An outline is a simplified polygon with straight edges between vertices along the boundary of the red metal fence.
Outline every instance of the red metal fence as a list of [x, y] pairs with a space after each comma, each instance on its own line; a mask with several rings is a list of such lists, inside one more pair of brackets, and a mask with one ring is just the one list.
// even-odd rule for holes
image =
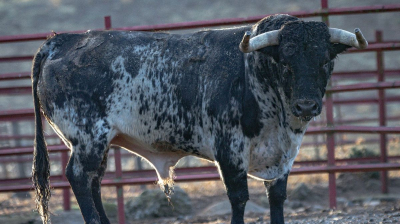
[[[374, 41], [370, 41], [370, 45], [367, 49], [361, 50], [352, 49], [347, 53], [376, 52], [377, 67], [376, 71], [338, 72], [334, 72], [332, 80], [354, 77], [376, 77], [378, 82], [335, 86], [328, 86], [325, 102], [326, 120], [315, 122], [307, 131], [307, 135], [318, 135], [325, 134], [326, 142], [316, 142], [317, 145], [325, 144], [327, 148], [327, 160], [297, 161], [291, 174], [329, 173], [330, 208], [336, 208], [336, 191], [335, 174], [339, 172], [358, 172], [377, 171], [381, 172], [382, 193], [388, 193], [387, 171], [400, 169], [399, 156], [387, 156], [387, 134], [400, 134], [400, 127], [387, 127], [386, 122], [390, 120], [399, 120], [400, 116], [386, 117], [386, 103], [393, 102], [399, 102], [400, 96], [385, 97], [385, 90], [400, 87], [400, 81], [385, 81], [385, 77], [400, 77], [400, 69], [385, 70], [383, 62], [383, 51], [400, 51], [400, 41], [394, 41], [386, 42], [382, 41], [382, 33], [378, 31]], [[380, 145], [380, 157], [356, 159], [335, 159], [335, 135], [342, 133], [378, 134], [380, 139], [375, 139]], [[113, 154], [115, 161], [115, 172], [107, 172], [101, 185], [108, 186], [115, 186], [118, 192], [117, 197], [119, 223], [124, 223], [123, 185], [148, 184], [156, 183], [156, 176], [154, 171], [150, 170], [122, 171], [121, 162], [121, 153], [119, 149], [115, 149]], [[368, 13], [400, 12], [400, 4], [345, 8], [328, 8], [328, 0], [321, 0], [321, 10], [293, 12], [286, 13], [300, 17], [314, 17], [321, 16], [324, 22], [329, 23], [329, 16]], [[359, 104], [375, 104], [379, 104], [379, 126], [358, 126], [340, 125], [344, 123], [372, 121], [376, 119], [366, 118], [347, 120], [334, 120], [334, 105]], [[233, 25], [256, 22], [267, 15], [244, 18], [236, 18], [144, 26], [114, 28], [114, 30], [140, 30], [144, 31], [163, 30], [173, 30], [225, 25]], [[195, 168], [180, 168], [176, 170], [176, 182], [191, 181], [216, 180], [220, 178], [215, 167], [197, 167]], [[20, 159], [24, 155], [32, 155], [33, 147], [6, 147], [0, 149], [0, 162], [25, 162], [32, 159]], [[0, 111], [0, 122], [33, 121], [33, 109], [9, 110], [3, 107]], [[33, 190], [29, 178], [8, 179], [0, 179], [0, 192], [12, 192]], [[52, 175], [51, 180], [52, 187], [63, 189], [64, 195], [64, 209], [70, 210], [70, 194], [69, 185], [64, 174], [60, 175]], [[68, 149], [63, 145], [49, 145], [49, 151], [51, 155], [51, 160], [61, 161], [62, 174], [68, 161]], [[362, 98], [338, 100], [333, 98], [335, 93], [374, 90], [378, 91], [378, 98]], [[0, 37], [0, 43], [4, 43], [43, 40], [52, 33], [8, 36]], [[22, 95], [31, 94], [31, 87], [22, 86], [18, 87], [0, 87], [0, 95], [8, 95], [13, 94]], [[29, 72], [0, 74], [0, 81], [18, 80], [31, 78]], [[30, 61], [33, 57], [31, 54], [22, 56], [0, 57], [0, 62]], [[0, 135], [0, 141], [10, 140], [33, 139], [33, 134], [25, 135], [17, 135]], [[105, 17], [105, 29], [111, 29], [111, 17]], [[46, 135], [47, 139], [56, 139], [55, 135]], [[5, 156], [19, 156], [11, 159]], [[364, 162], [378, 162], [379, 163], [366, 163]]]

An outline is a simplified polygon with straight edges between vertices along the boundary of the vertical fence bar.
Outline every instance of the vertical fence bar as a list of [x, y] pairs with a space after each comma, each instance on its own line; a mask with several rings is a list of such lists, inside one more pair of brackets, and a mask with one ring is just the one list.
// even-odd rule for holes
[[[385, 93], [385, 89], [380, 89], [382, 90], [378, 90], [379, 118], [379, 126], [386, 126], [386, 110]], [[376, 54], [377, 66], [378, 75], [377, 79], [379, 83], [385, 81], [384, 72], [384, 61], [383, 52], [379, 49]], [[380, 134], [380, 163], [387, 163], [387, 138], [386, 134]], [[388, 175], [387, 171], [381, 171], [380, 174], [381, 186], [381, 190], [384, 194], [388, 193]], [[376, 31], [375, 34], [376, 42], [382, 42], [383, 40], [382, 35], [382, 31]]]
[[[124, 204], [123, 191], [123, 187], [122, 185], [118, 185], [116, 186], [117, 196], [118, 218], [118, 222], [119, 224], [123, 224], [125, 223]], [[115, 169], [116, 177], [117, 179], [121, 179], [122, 177], [121, 155], [120, 149], [121, 148], [114, 148]]]
[[111, 21], [111, 16], [106, 16], [104, 17], [105, 29], [107, 30], [111, 30], [112, 26]]
[[[326, 10], [327, 12], [328, 6], [328, 0], [321, 0], [321, 8], [322, 10]], [[328, 14], [324, 14], [322, 17], [322, 21], [328, 25], [329, 27], [329, 19]]]
[[[125, 224], [124, 202], [123, 191], [123, 185], [116, 185], [117, 198], [118, 218], [118, 223], [121, 224]], [[121, 180], [122, 176], [121, 153], [119, 148], [115, 147], [117, 148], [114, 148], [114, 153], [115, 169], [116, 179]], [[112, 29], [111, 20], [111, 16], [105, 16], [104, 18], [105, 28], [106, 30], [110, 30]]]
[[[334, 166], [335, 164], [335, 144], [334, 133], [332, 132], [328, 132], [327, 135], [327, 146], [328, 156], [327, 160], [328, 166]], [[334, 209], [335, 207], [336, 209], [336, 181], [335, 172], [329, 172], [329, 194], [330, 208]], [[326, 99], [326, 104], [327, 124], [328, 126], [332, 126], [334, 125], [333, 110], [333, 102], [331, 94], [327, 94]]]
[[[71, 203], [70, 201], [71, 195], [69, 187], [63, 189], [63, 207], [65, 211], [69, 211], [71, 208]], [[66, 152], [61, 152], [61, 157], [62, 175], [62, 179], [63, 181], [67, 181], [67, 179], [65, 175], [65, 172], [68, 161], [68, 152], [64, 151]]]
[[[336, 112], [336, 117], [335, 121], [337, 125], [338, 124], [342, 125], [343, 123], [342, 115], [341, 110], [341, 106], [340, 104], [336, 104], [333, 108]], [[340, 133], [335, 135], [336, 146], [338, 146], [341, 148], [345, 147], [344, 146], [344, 134]], [[337, 94], [332, 98], [335, 102], [336, 100], [339, 101], [340, 99], [339, 94]], [[334, 86], [338, 86], [339, 85], [339, 81], [337, 80], [333, 81], [332, 79], [332, 82]]]
[[[328, 166], [334, 166], [335, 164], [335, 144], [334, 133], [332, 132], [328, 132], [327, 136]], [[336, 204], [336, 181], [335, 172], [329, 172], [329, 196], [330, 208], [335, 209], [337, 205]], [[329, 126], [333, 126], [334, 124], [333, 109], [333, 102], [332, 95], [333, 94], [330, 93], [326, 94], [326, 111], [327, 125]], [[328, 9], [328, 0], [321, 0], [321, 10]], [[328, 25], [329, 27], [329, 19], [328, 14], [324, 14], [322, 17], [322, 21]], [[332, 85], [331, 82], [327, 85]]]

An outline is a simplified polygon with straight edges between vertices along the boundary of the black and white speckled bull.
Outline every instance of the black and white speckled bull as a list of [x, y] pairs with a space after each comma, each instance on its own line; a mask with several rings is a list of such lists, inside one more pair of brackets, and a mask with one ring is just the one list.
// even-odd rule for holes
[[48, 154], [43, 136], [40, 109], [50, 124], [71, 150], [71, 157], [65, 171], [86, 223], [109, 223], [101, 202], [100, 184], [106, 168], [107, 155], [110, 145], [120, 146], [140, 156], [149, 162], [157, 172], [160, 186], [167, 195], [171, 194], [173, 180], [170, 172], [179, 159], [190, 154], [217, 163], [232, 206], [232, 223], [243, 223], [245, 205], [248, 198], [247, 175], [265, 182], [269, 196], [272, 223], [283, 223], [283, 203], [286, 197], [286, 185], [288, 176], [310, 119], [320, 114], [325, 89], [333, 68], [333, 58], [350, 47], [364, 48], [368, 45], [358, 28], [354, 34], [341, 30], [329, 28], [322, 22], [305, 22], [289, 15], [277, 15], [264, 18], [253, 26], [228, 29], [202, 31], [184, 35], [155, 32], [125, 32], [111, 31], [56, 35], [45, 42], [35, 56], [32, 72], [34, 105], [36, 117], [36, 134], [33, 171], [33, 179], [36, 190], [37, 207], [45, 223], [49, 221], [48, 202], [50, 195]]

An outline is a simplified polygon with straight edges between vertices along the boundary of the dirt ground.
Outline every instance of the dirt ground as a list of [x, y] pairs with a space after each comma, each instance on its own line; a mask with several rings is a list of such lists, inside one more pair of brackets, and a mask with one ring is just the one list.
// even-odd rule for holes
[[[390, 179], [390, 194], [386, 195], [380, 194], [380, 184], [379, 179], [372, 179], [360, 174], [343, 174], [337, 180], [338, 208], [334, 210], [329, 209], [328, 192], [326, 184], [322, 182], [307, 185], [309, 190], [300, 201], [295, 192], [295, 181], [289, 182], [288, 199], [285, 204], [285, 220], [287, 224], [318, 223], [349, 223], [353, 224], [364, 223], [400, 223], [400, 178], [394, 178]], [[193, 223], [214, 224], [230, 223], [230, 214], [214, 215], [199, 215], [209, 206], [227, 199], [222, 184], [218, 181], [206, 182], [178, 185], [187, 191], [191, 199], [193, 208], [192, 213], [185, 216], [136, 220], [126, 220], [126, 224], [189, 224]], [[29, 197], [20, 197], [10, 194], [1, 196], [0, 205], [0, 223], [16, 224], [41, 223], [38, 215], [33, 210], [33, 199]], [[251, 180], [249, 181], [250, 201], [267, 209], [267, 213], [246, 213], [244, 222], [255, 224], [266, 224], [270, 222], [268, 207], [265, 203], [266, 197], [262, 183]], [[50, 203], [53, 224], [73, 224], [84, 223], [74, 201], [71, 211], [66, 212], [61, 210], [61, 191], [54, 191]], [[104, 189], [103, 194], [104, 201], [115, 205], [116, 201], [113, 189]], [[117, 223], [116, 211], [107, 209], [107, 213], [112, 223]], [[126, 199], [134, 195], [130, 191], [138, 191], [138, 187], [125, 190]]]

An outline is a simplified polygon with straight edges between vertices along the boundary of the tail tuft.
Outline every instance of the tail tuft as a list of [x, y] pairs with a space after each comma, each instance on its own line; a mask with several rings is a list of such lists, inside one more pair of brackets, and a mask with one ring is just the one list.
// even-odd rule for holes
[[40, 51], [36, 55], [33, 62], [32, 73], [32, 85], [34, 106], [35, 120], [35, 134], [34, 149], [32, 171], [32, 178], [35, 189], [35, 197], [36, 207], [38, 211], [42, 218], [44, 224], [50, 223], [50, 219], [48, 209], [48, 202], [51, 196], [49, 179], [50, 173], [50, 169], [49, 158], [46, 143], [44, 137], [41, 115], [40, 108], [40, 104], [38, 96], [37, 89], [42, 61], [46, 59], [46, 54]]

